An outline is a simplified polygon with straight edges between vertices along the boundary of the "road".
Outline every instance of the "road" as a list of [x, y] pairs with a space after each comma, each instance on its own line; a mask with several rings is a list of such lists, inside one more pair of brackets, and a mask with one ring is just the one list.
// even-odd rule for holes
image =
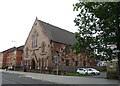
[[[22, 75], [16, 74], [2, 73], [2, 84], [19, 84], [20, 85], [21, 84], [55, 84], [50, 82], [40, 80], [36, 80], [31, 78], [25, 77], [20, 76]], [[18, 86], [18, 85], [17, 85], [17, 86]]]
[[[13, 84], [17, 84], [16, 86], [25, 86], [27, 85], [25, 84], [30, 84], [26, 86], [31, 86], [31, 85], [34, 86], [41, 86], [39, 85], [43, 86], [44, 83], [44, 86], [55, 86], [59, 84], [59, 86], [117, 86], [118, 82], [117, 80], [111, 80], [105, 79], [99, 78], [101, 79], [97, 78], [81, 77], [71, 76], [67, 76], [53, 75], [49, 74], [33, 73], [27, 72], [7, 71], [1, 71], [2, 73], [2, 84], [4, 84], [3, 86], [5, 85], [6, 86], [5, 84], [12, 84], [11, 86], [14, 86]], [[8, 86], [10, 85], [6, 85]]]
[[101, 78], [106, 79], [107, 77], [107, 72], [101, 72], [100, 75], [89, 76], [87, 77], [96, 78]]

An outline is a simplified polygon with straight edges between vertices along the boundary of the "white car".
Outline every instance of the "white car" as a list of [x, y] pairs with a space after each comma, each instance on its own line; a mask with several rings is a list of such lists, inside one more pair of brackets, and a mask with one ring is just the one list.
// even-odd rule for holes
[[76, 72], [82, 74], [88, 74], [99, 75], [101, 73], [99, 71], [93, 68], [78, 68]]
[[88, 74], [87, 71], [87, 69], [85, 68], [78, 68], [76, 72], [82, 74]]
[[93, 68], [86, 68], [88, 72], [88, 74], [99, 75], [101, 73], [99, 71]]

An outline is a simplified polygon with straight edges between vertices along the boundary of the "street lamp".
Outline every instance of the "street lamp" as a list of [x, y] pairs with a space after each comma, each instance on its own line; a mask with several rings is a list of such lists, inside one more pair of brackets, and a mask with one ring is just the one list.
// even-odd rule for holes
[[58, 76], [58, 71], [59, 59], [59, 53], [60, 52], [56, 51], [55, 62], [57, 66], [56, 70], [57, 68], [57, 74]]

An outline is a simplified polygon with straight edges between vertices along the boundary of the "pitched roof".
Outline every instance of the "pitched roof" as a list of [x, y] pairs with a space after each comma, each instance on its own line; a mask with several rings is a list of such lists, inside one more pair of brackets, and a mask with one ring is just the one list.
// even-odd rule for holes
[[71, 45], [75, 43], [76, 42], [75, 35], [74, 33], [70, 32], [60, 28], [47, 23], [40, 20], [39, 21], [43, 28], [47, 31], [48, 35], [52, 41], [58, 42], [61, 43]]
[[20, 46], [15, 49], [22, 51], [23, 51], [24, 45], [22, 46]]
[[0, 53], [3, 53], [7, 51], [10, 52], [14, 51], [15, 49], [20, 50], [22, 51], [24, 47], [24, 45], [17, 47], [13, 47], [8, 49], [1, 52]]
[[6, 52], [7, 50], [8, 52], [11, 51], [15, 50], [16, 47], [11, 47], [13, 48], [10, 48], [6, 50], [2, 51], [2, 53]]

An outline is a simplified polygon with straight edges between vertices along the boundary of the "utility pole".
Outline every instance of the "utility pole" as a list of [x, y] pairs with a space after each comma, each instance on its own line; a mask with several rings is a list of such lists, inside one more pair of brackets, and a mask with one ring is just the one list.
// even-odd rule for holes
[[56, 56], [55, 57], [56, 61], [55, 62], [57, 67], [56, 68], [57, 75], [58, 75], [59, 69], [58, 67], [59, 63], [59, 53], [60, 52], [56, 51]]
[[[14, 61], [15, 59], [14, 66], [13, 65], [14, 68], [14, 72], [16, 68], [16, 53], [15, 54], [14, 52], [15, 56]], [[16, 51], [17, 43], [17, 41], [11, 41], [15, 43], [14, 45], [15, 49], [15, 53]]]
[[56, 65], [56, 70], [58, 76], [58, 63], [59, 65], [58, 60], [58, 55], [55, 56], [56, 60], [56, 63], [55, 61]]

